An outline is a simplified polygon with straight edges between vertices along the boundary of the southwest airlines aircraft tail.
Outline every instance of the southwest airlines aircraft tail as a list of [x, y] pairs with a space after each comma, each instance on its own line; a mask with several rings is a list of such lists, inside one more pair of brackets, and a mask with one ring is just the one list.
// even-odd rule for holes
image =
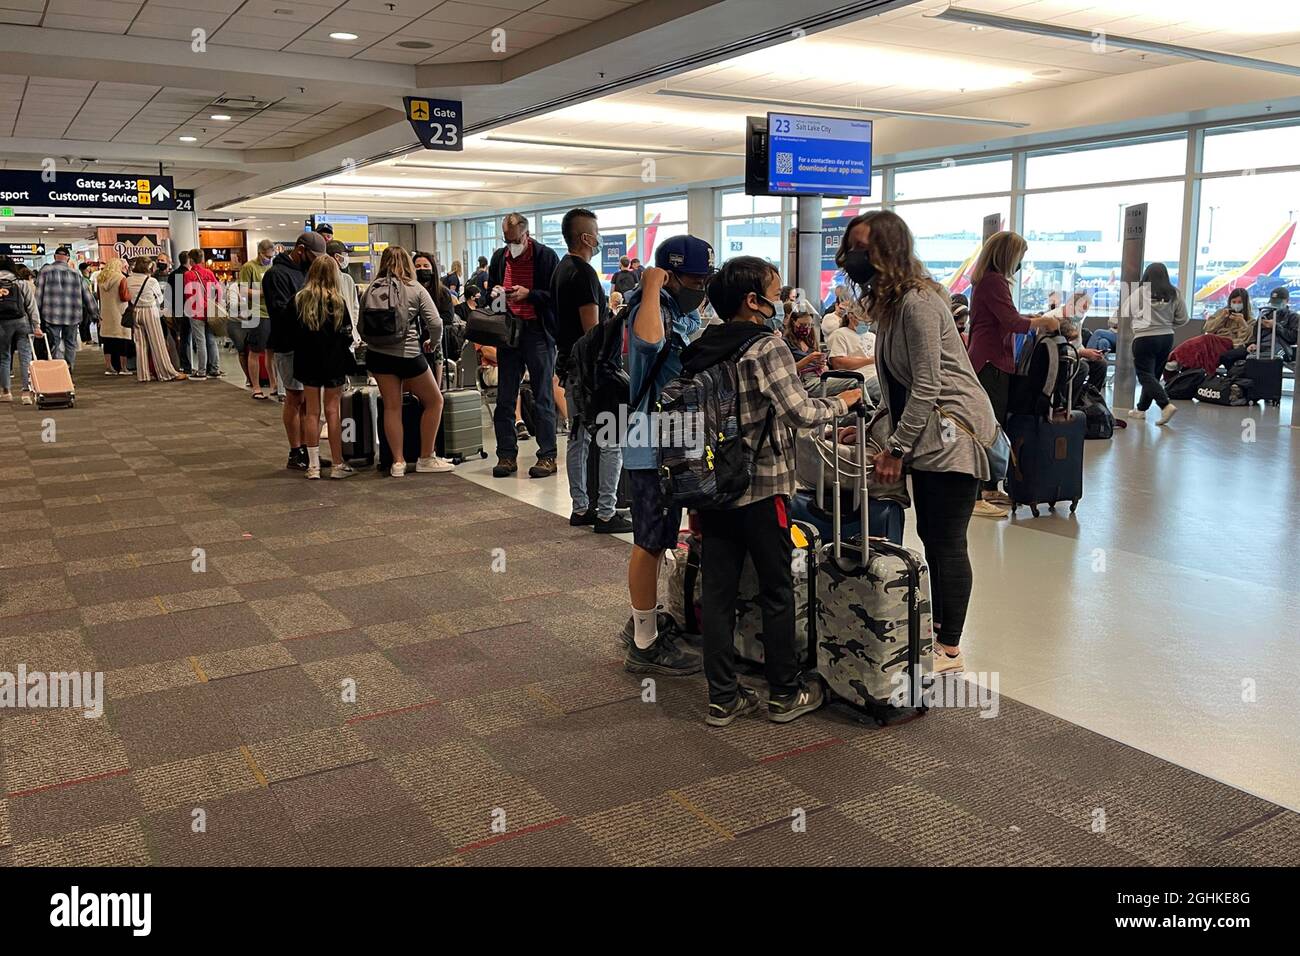
[[1240, 286], [1248, 288], [1261, 278], [1277, 275], [1286, 258], [1298, 223], [1290, 222], [1278, 230], [1242, 267], [1223, 273], [1209, 281], [1196, 292], [1195, 301], [1213, 301], [1226, 298], [1233, 289]]

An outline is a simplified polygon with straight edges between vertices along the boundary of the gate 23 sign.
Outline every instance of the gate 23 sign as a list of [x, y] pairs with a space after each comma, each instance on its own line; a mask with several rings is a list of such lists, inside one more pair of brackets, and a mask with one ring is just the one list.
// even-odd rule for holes
[[417, 97], [404, 97], [406, 115], [414, 131], [426, 149], [448, 151], [459, 151], [463, 149], [462, 136], [462, 125], [463, 106], [461, 101], [440, 100]]

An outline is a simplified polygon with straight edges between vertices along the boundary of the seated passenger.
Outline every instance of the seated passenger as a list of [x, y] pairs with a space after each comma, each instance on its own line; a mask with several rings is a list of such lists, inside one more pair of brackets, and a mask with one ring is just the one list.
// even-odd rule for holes
[[874, 406], [881, 402], [881, 393], [875, 367], [874, 351], [875, 335], [869, 330], [865, 317], [855, 302], [843, 314], [848, 317], [837, 320], [829, 315], [823, 321], [823, 330], [825, 334], [829, 322], [833, 324], [830, 332], [825, 335], [825, 348], [830, 369], [859, 371], [866, 377], [865, 390]]
[[818, 349], [813, 326], [814, 315], [808, 311], [798, 311], [795, 306], [787, 315], [784, 327], [784, 338], [795, 359], [797, 371], [806, 388], [811, 387], [810, 383], [817, 381], [821, 373], [825, 368], [825, 355]]
[[1072, 293], [1065, 304], [1044, 315], [1060, 319], [1060, 333], [1077, 348], [1081, 366], [1076, 377], [1075, 390], [1076, 398], [1085, 383], [1099, 391], [1104, 390], [1108, 369], [1108, 364], [1101, 350], [1082, 346], [1082, 324], [1086, 320], [1091, 296], [1085, 291]]
[[958, 293], [950, 296], [950, 306], [954, 320], [964, 344], [968, 344], [968, 329], [970, 310], [968, 296]]
[[795, 489], [793, 430], [831, 423], [862, 398], [856, 388], [828, 398], [811, 398], [799, 383], [792, 355], [783, 338], [766, 327], [779, 313], [780, 276], [775, 268], [758, 257], [742, 256], [729, 260], [709, 282], [708, 294], [722, 322], [709, 328], [682, 355], [683, 374], [695, 374], [741, 352], [737, 364], [743, 437], [756, 456], [750, 487], [732, 506], [700, 511], [704, 668], [709, 687], [708, 725], [725, 726], [759, 705], [754, 692], [738, 682], [734, 668], [734, 634], [739, 580], [747, 557], [752, 561], [759, 580], [758, 602], [762, 610], [765, 669], [769, 687], [768, 719], [782, 724], [817, 709], [824, 700], [819, 679], [804, 680], [796, 650], [791, 536], [787, 508]]
[[1261, 345], [1264, 356], [1269, 355], [1272, 348], [1274, 333], [1276, 336], [1276, 355], [1285, 361], [1293, 362], [1296, 356], [1297, 334], [1300, 323], [1300, 315], [1289, 308], [1289, 290], [1284, 286], [1272, 289], [1268, 305], [1261, 309], [1259, 321], [1262, 328]]
[[1246, 357], [1254, 349], [1256, 333], [1256, 323], [1253, 317], [1249, 295], [1245, 289], [1239, 287], [1232, 290], [1228, 299], [1228, 304], [1205, 321], [1204, 334], [1225, 336], [1231, 340], [1233, 346], [1220, 355], [1218, 363], [1230, 369], [1233, 363]]

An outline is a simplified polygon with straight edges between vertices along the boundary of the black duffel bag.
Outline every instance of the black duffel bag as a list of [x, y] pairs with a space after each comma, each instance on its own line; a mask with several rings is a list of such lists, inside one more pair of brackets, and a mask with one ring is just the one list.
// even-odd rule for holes
[[1252, 404], [1250, 397], [1251, 380], [1243, 377], [1232, 377], [1228, 375], [1216, 375], [1205, 380], [1196, 390], [1195, 397], [1198, 401], [1213, 404], [1233, 406], [1242, 406]]
[[506, 312], [496, 312], [485, 309], [470, 310], [466, 323], [465, 338], [480, 345], [496, 347], [517, 347], [521, 334], [521, 321]]
[[1189, 368], [1178, 372], [1169, 379], [1165, 386], [1168, 397], [1173, 400], [1189, 400], [1196, 397], [1198, 387], [1208, 378], [1205, 370], [1201, 368]]

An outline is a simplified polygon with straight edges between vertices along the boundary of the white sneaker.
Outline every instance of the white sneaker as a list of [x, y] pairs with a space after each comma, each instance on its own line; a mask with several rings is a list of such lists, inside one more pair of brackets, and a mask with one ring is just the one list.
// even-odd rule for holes
[[932, 673], [937, 675], [948, 671], [964, 671], [964, 660], [960, 650], [956, 656], [951, 656], [941, 648], [936, 641], [932, 651]]
[[316, 480], [320, 479], [321, 473], [319, 465], [313, 466], [309, 465], [306, 471], [306, 478], [312, 480]]
[[1159, 418], [1157, 424], [1162, 426], [1167, 424], [1174, 416], [1177, 412], [1177, 407], [1171, 402], [1165, 406], [1162, 410]]
[[346, 463], [340, 463], [332, 466], [330, 473], [330, 479], [345, 479], [356, 474], [356, 470]]
[[1008, 516], [1009, 512], [1007, 508], [997, 505], [992, 502], [981, 499], [975, 503], [972, 514], [976, 516], [995, 518], [1004, 518]]
[[22, 405], [30, 405], [34, 404], [34, 395], [30, 392], [24, 392], [21, 396], [20, 401]]
[[1134, 419], [1146, 419], [1147, 415], [1146, 411], [1134, 408], [1127, 411], [1127, 417]]
[[390, 475], [393, 477], [403, 477], [406, 473], [406, 464], [403, 460], [402, 462], [394, 462], [390, 469]]
[[454, 471], [455, 467], [450, 461], [434, 456], [427, 458], [420, 458], [417, 462], [415, 471], [418, 473], [442, 473]]

